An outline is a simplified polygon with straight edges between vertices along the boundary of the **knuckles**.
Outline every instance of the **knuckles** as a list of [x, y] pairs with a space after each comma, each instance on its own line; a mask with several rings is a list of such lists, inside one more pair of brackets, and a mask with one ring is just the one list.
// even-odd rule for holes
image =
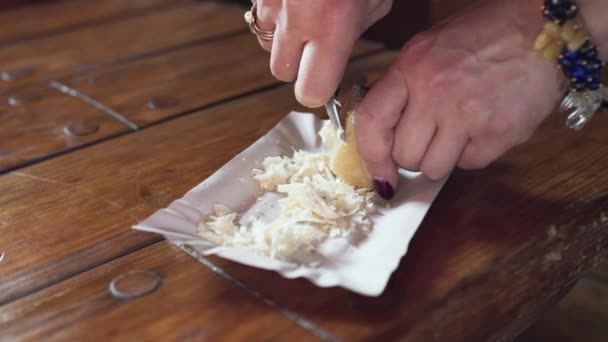
[[432, 180], [439, 180], [444, 178], [449, 175], [450, 170], [447, 170], [441, 167], [436, 166], [432, 165], [425, 165], [423, 164], [420, 169], [421, 172], [428, 178]]

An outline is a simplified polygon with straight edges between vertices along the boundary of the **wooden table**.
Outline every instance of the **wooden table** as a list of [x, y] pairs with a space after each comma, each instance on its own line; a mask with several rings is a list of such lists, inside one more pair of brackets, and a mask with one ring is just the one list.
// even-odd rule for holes
[[[66, 0], [39, 3], [0, 12], [0, 120], [0, 339], [101, 340], [347, 340], [466, 341], [510, 339], [524, 329], [543, 311], [559, 299], [582, 273], [608, 257], [608, 117], [600, 115], [581, 134], [564, 129], [563, 116], [553, 115], [529, 142], [515, 149], [484, 171], [455, 172], [433, 205], [384, 294], [378, 298], [361, 297], [339, 288], [319, 289], [306, 280], [285, 280], [278, 275], [213, 257], [196, 260], [156, 235], [134, 232], [130, 227], [184, 194], [273, 127], [289, 110], [301, 109], [294, 100], [291, 86], [278, 83], [268, 72], [268, 55], [260, 49], [242, 21], [243, 8], [209, 1], [175, 0], [121, 0], [85, 1]], [[377, 78], [396, 56], [375, 43], [360, 42], [354, 51], [348, 73], [350, 79]], [[115, 299], [108, 291], [110, 281], [123, 273], [140, 270], [154, 271], [163, 279], [159, 287], [148, 295], [132, 300]]]

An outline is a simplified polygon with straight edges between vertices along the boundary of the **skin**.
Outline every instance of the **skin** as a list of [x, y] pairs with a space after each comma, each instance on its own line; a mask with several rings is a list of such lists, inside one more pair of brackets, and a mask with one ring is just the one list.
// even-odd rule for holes
[[[386, 198], [392, 197], [397, 186], [397, 167], [422, 172], [431, 179], [445, 178], [455, 166], [465, 169], [484, 168], [511, 148], [528, 140], [538, 126], [552, 111], [564, 93], [567, 83], [555, 62], [545, 60], [532, 46], [545, 21], [540, 12], [543, 0], [482, 0], [458, 15], [426, 32], [417, 35], [402, 48], [397, 59], [385, 75], [369, 91], [358, 109], [355, 129], [359, 151], [380, 195]], [[271, 70], [279, 80], [296, 81], [296, 97], [302, 104], [314, 107], [322, 105], [334, 91], [343, 73], [350, 50], [357, 37], [370, 25], [386, 14], [386, 1], [306, 1], [282, 0], [259, 2], [260, 9], [269, 6], [264, 21], [271, 30], [276, 22], [274, 43], [262, 45], [272, 53]], [[608, 51], [608, 22], [602, 13], [608, 13], [608, 0], [579, 0], [578, 4], [594, 40], [604, 52]], [[340, 28], [327, 31], [327, 26]]]
[[265, 30], [274, 31], [274, 40], [270, 42], [259, 40], [261, 46], [271, 53], [270, 68], [273, 75], [278, 79], [285, 82], [295, 82], [295, 94], [298, 101], [307, 107], [318, 107], [326, 103], [337, 88], [342, 78], [350, 54], [355, 42], [365, 30], [388, 13], [392, 5], [392, 1], [382, 0], [257, 0], [258, 26]]

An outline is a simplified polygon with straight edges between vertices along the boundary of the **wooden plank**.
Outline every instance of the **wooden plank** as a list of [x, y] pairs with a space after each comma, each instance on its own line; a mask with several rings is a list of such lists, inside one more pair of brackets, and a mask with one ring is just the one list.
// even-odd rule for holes
[[[529, 143], [515, 149], [487, 170], [471, 172], [456, 172], [437, 199], [418, 233], [386, 293], [378, 299], [369, 300], [338, 290], [322, 291], [304, 281], [293, 281], [284, 286], [268, 286], [281, 278], [269, 272], [262, 272], [216, 258], [212, 259], [238, 278], [290, 308], [308, 313], [307, 317], [324, 316], [316, 321], [320, 326], [346, 339], [370, 336], [392, 339], [398, 336], [412, 341], [437, 339], [455, 341], [492, 340], [515, 336], [531, 323], [538, 313], [564, 294], [572, 280], [596, 263], [606, 259], [608, 241], [605, 214], [608, 210], [608, 180], [600, 170], [608, 161], [604, 149], [606, 116], [583, 136], [563, 128], [563, 116], [553, 116]], [[307, 294], [306, 298], [294, 299], [283, 289]], [[366, 319], [373, 311], [374, 319]]]
[[545, 315], [521, 336], [517, 338], [515, 342], [532, 342], [541, 341], [564, 342], [605, 342], [608, 335], [608, 285], [586, 277], [579, 280], [572, 290], [558, 305]]
[[[515, 149], [484, 171], [456, 172], [442, 191], [411, 244], [409, 250], [383, 296], [376, 299], [363, 298], [338, 289], [321, 290], [304, 280], [288, 281], [271, 272], [257, 270], [217, 258], [211, 260], [239, 279], [286, 307], [300, 312], [323, 328], [346, 340], [366, 338], [381, 340], [427, 341], [431, 340], [476, 341], [510, 340], [531, 324], [538, 315], [565, 294], [574, 280], [587, 270], [608, 257], [608, 222], [605, 218], [608, 211], [608, 177], [601, 171], [608, 162], [604, 145], [607, 120], [605, 116], [583, 135], [564, 129], [563, 116], [552, 116], [530, 142]], [[294, 297], [291, 293], [306, 293], [308, 296]]]
[[0, 95], [0, 117], [2, 121], [0, 128], [0, 172], [47, 157], [124, 132], [129, 131], [128, 127], [93, 107], [74, 97], [62, 93], [57, 90], [44, 86], [36, 86], [6, 96]]
[[[268, 54], [258, 46], [256, 41], [248, 31], [225, 39], [203, 43], [150, 58], [145, 58], [128, 63], [120, 63], [62, 81], [83, 95], [96, 101], [107, 108], [106, 113], [94, 106], [86, 106], [84, 102], [53, 89], [38, 85], [10, 90], [0, 96], [0, 109], [5, 119], [0, 129], [0, 167], [9, 170], [65, 151], [128, 131], [127, 126], [112, 121], [110, 114], [117, 113], [131, 120], [131, 128], [145, 125], [258, 89], [279, 84], [268, 70]], [[94, 121], [101, 127], [95, 133], [75, 137], [64, 134], [64, 127], [71, 122]], [[362, 41], [357, 44], [352, 57], [357, 57], [380, 49], [380, 45]], [[154, 101], [159, 107], [149, 107]]]
[[[456, 172], [437, 199], [384, 295], [376, 299], [361, 298], [341, 289], [319, 289], [304, 280], [286, 280], [277, 275], [214, 258], [212, 260], [249, 286], [342, 339], [415, 340], [449, 339], [453, 341], [491, 340], [511, 337], [523, 330], [542, 309], [565, 293], [574, 279], [593, 265], [606, 259], [608, 250], [607, 221], [602, 213], [608, 211], [608, 176], [601, 171], [607, 160], [604, 140], [607, 117], [599, 115], [596, 124], [587, 128], [584, 136], [563, 128], [563, 117], [552, 117], [530, 142], [514, 150], [488, 169], [474, 172]], [[290, 88], [282, 88], [215, 107], [25, 169], [20, 173], [0, 177], [0, 187], [8, 189], [3, 196], [0, 245], [9, 247], [0, 270], [0, 299], [8, 302], [134, 249], [156, 241], [154, 235], [136, 235], [128, 227], [176, 198], [210, 174], [275, 124], [286, 110], [295, 108]], [[387, 66], [394, 56], [390, 54], [366, 59], [358, 68], [376, 70]], [[70, 165], [70, 173], [63, 172], [62, 165]]]
[[0, 11], [0, 20], [3, 24], [3, 29], [0, 33], [0, 44], [13, 43], [17, 41], [55, 34], [65, 31], [97, 24], [101, 22], [131, 15], [136, 15], [145, 11], [157, 10], [172, 4], [183, 3], [190, 0], [110, 0], [96, 1], [92, 6], [91, 2], [76, 0], [62, 0], [56, 1], [32, 2], [23, 6]]
[[[268, 53], [260, 48], [257, 41], [249, 31], [228, 38], [173, 51], [159, 56], [114, 65], [60, 81], [96, 99], [120, 113], [139, 126], [143, 126], [192, 109], [202, 107], [221, 100], [247, 93], [253, 90], [278, 84], [277, 80], [270, 74]], [[379, 44], [360, 40], [356, 45], [351, 56], [356, 57], [378, 51], [383, 47]]]
[[590, 278], [595, 280], [596, 281], [601, 282], [607, 285], [608, 285], [608, 263], [603, 263], [592, 269], [587, 275]]
[[85, 28], [50, 37], [21, 42], [0, 49], [0, 64], [3, 72], [0, 91], [34, 80], [53, 78], [121, 60], [128, 59], [147, 54], [153, 54], [163, 50], [170, 50], [182, 45], [247, 29], [242, 18], [243, 11], [241, 7], [214, 2], [191, 2], [184, 5], [171, 7], [165, 10]]
[[[97, 340], [155, 340], [178, 341], [223, 340], [317, 340], [313, 335], [276, 310], [194, 260], [181, 251], [167, 243], [162, 243], [119, 259], [16, 302], [0, 308], [0, 331], [3, 339], [34, 340], [85, 340], [93, 336]], [[108, 290], [108, 284], [116, 277], [130, 271], [155, 271], [162, 279], [160, 286], [153, 292], [143, 297], [130, 300], [115, 299]]]
[[[0, 304], [8, 302], [135, 249], [157, 241], [159, 237], [132, 231], [130, 227], [160, 208], [166, 206], [212, 173], [274, 126], [288, 111], [301, 108], [297, 106], [290, 86], [281, 88], [199, 112], [132, 134], [89, 147], [0, 177], [0, 208], [0, 253], [5, 253], [0, 268]], [[395, 55], [389, 54], [381, 58], [363, 60], [350, 66], [352, 72], [359, 74], [367, 70], [376, 71], [387, 66]]]

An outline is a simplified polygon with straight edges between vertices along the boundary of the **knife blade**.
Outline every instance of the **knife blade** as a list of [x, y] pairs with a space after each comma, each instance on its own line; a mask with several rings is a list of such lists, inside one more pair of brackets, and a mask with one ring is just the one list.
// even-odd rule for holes
[[340, 116], [338, 109], [338, 102], [334, 95], [330, 99], [325, 105], [325, 108], [330, 120], [336, 131], [341, 141], [345, 142], [344, 134], [344, 130], [341, 123]]

